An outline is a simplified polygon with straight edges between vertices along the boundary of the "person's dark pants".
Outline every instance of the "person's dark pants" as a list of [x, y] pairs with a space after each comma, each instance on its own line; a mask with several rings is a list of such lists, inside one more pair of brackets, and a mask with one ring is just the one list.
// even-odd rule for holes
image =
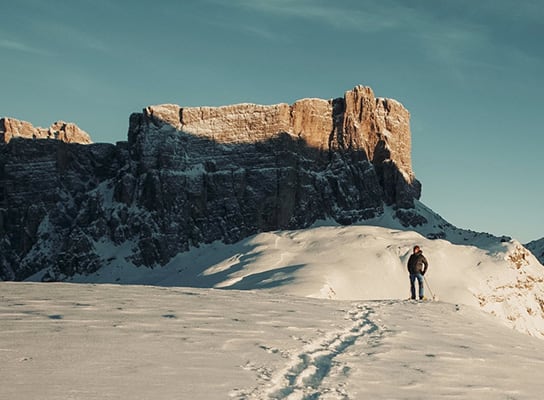
[[415, 282], [417, 278], [419, 289], [419, 297], [421, 300], [424, 296], [424, 278], [422, 274], [420, 273], [416, 273], [412, 274], [411, 272], [410, 277], [410, 278], [411, 299], [416, 299], [416, 293]]

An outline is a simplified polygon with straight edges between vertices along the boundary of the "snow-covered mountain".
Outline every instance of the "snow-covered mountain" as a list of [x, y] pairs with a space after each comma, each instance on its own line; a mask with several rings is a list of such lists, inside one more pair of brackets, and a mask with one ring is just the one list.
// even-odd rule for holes
[[179, 253], [199, 244], [221, 240], [230, 244], [263, 231], [306, 228], [318, 220], [330, 218], [341, 224], [348, 224], [382, 215], [385, 206], [395, 207], [397, 219], [412, 227], [425, 221], [413, 211], [414, 200], [419, 198], [421, 186], [415, 177], [411, 164], [410, 113], [396, 100], [376, 98], [370, 88], [358, 86], [336, 99], [303, 99], [291, 104], [261, 105], [245, 104], [217, 107], [182, 107], [170, 104], [150, 106], [130, 117], [127, 141], [114, 144], [79, 144], [50, 139], [34, 140], [27, 137], [42, 137], [28, 132], [25, 123], [0, 123], [0, 220], [3, 236], [0, 242], [0, 280], [22, 280], [44, 268], [49, 268], [48, 280], [58, 281], [74, 274], [94, 272], [110, 260], [104, 258], [101, 247], [105, 244], [130, 248], [119, 262], [129, 261], [138, 266], [156, 268], [163, 266]]
[[[184, 108], [173, 105], [152, 106], [131, 116], [127, 143], [83, 145], [56, 140], [26, 140], [11, 132], [4, 132], [10, 143], [0, 143], [0, 279], [67, 282], [42, 285], [27, 283], [1, 283], [0, 362], [7, 367], [0, 376], [0, 385], [7, 398], [237, 399], [242, 400], [272, 399], [449, 398], [537, 398], [544, 388], [540, 379], [544, 332], [544, 266], [515, 239], [456, 228], [420, 202], [420, 186], [411, 169], [409, 113], [396, 101], [376, 98], [369, 88], [357, 87], [341, 98], [330, 100], [304, 99], [292, 104]], [[439, 302], [405, 302], [409, 292], [407, 261], [415, 244], [421, 246], [431, 265], [425, 281], [426, 296]], [[532, 242], [529, 247], [538, 256], [541, 242]], [[12, 122], [5, 127], [23, 126]]]

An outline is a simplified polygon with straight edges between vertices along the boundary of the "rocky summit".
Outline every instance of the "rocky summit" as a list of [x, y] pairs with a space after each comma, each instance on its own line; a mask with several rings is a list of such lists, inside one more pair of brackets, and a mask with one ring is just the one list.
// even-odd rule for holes
[[266, 105], [242, 104], [219, 107], [183, 107], [168, 104], [152, 106], [130, 116], [128, 141], [111, 144], [90, 144], [90, 138], [74, 134], [80, 129], [62, 122], [43, 133], [27, 123], [5, 118], [0, 125], [0, 270], [2, 280], [21, 280], [47, 268], [46, 280], [62, 280], [72, 275], [93, 272], [101, 267], [127, 261], [137, 266], [161, 267], [177, 254], [200, 244], [221, 240], [229, 244], [262, 231], [304, 228], [319, 220], [333, 219], [342, 224], [349, 224], [381, 215], [386, 205], [394, 208], [404, 226], [414, 226], [426, 222], [414, 211], [414, 200], [420, 197], [420, 184], [415, 178], [411, 164], [410, 114], [398, 101], [375, 97], [369, 87], [357, 86], [342, 97], [329, 100], [305, 99], [289, 104]]
[[8, 143], [13, 138], [42, 139], [54, 139], [69, 143], [75, 143], [88, 144], [92, 143], [90, 136], [76, 125], [72, 123], [67, 123], [63, 121], [58, 121], [54, 123], [47, 129], [38, 127], [34, 127], [31, 123], [11, 118], [2, 118], [0, 121], [0, 142]]

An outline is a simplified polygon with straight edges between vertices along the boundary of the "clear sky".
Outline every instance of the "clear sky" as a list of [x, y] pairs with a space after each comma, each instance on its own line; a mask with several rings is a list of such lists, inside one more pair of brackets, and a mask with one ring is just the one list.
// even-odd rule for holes
[[423, 186], [422, 201], [453, 224], [460, 227], [514, 237], [525, 243], [544, 236], [544, 186], [543, 182], [544, 116], [544, 3], [540, 0], [378, 0], [183, 0], [126, 1], [118, 0], [0, 0], [0, 116], [15, 117], [45, 128], [58, 119], [77, 123], [97, 142], [113, 142], [126, 139], [129, 115], [150, 104], [173, 103], [183, 106], [222, 105], [243, 102], [270, 104], [293, 101], [306, 97], [335, 98], [358, 84], [371, 86], [377, 96], [395, 98], [411, 110], [412, 120], [413, 167]]

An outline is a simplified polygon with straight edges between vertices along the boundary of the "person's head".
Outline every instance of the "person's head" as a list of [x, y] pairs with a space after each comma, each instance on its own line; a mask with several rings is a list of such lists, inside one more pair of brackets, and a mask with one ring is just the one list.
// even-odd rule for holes
[[413, 252], [413, 253], [417, 253], [421, 251], [421, 250], [420, 246], [416, 245], [415, 247], [414, 245]]

